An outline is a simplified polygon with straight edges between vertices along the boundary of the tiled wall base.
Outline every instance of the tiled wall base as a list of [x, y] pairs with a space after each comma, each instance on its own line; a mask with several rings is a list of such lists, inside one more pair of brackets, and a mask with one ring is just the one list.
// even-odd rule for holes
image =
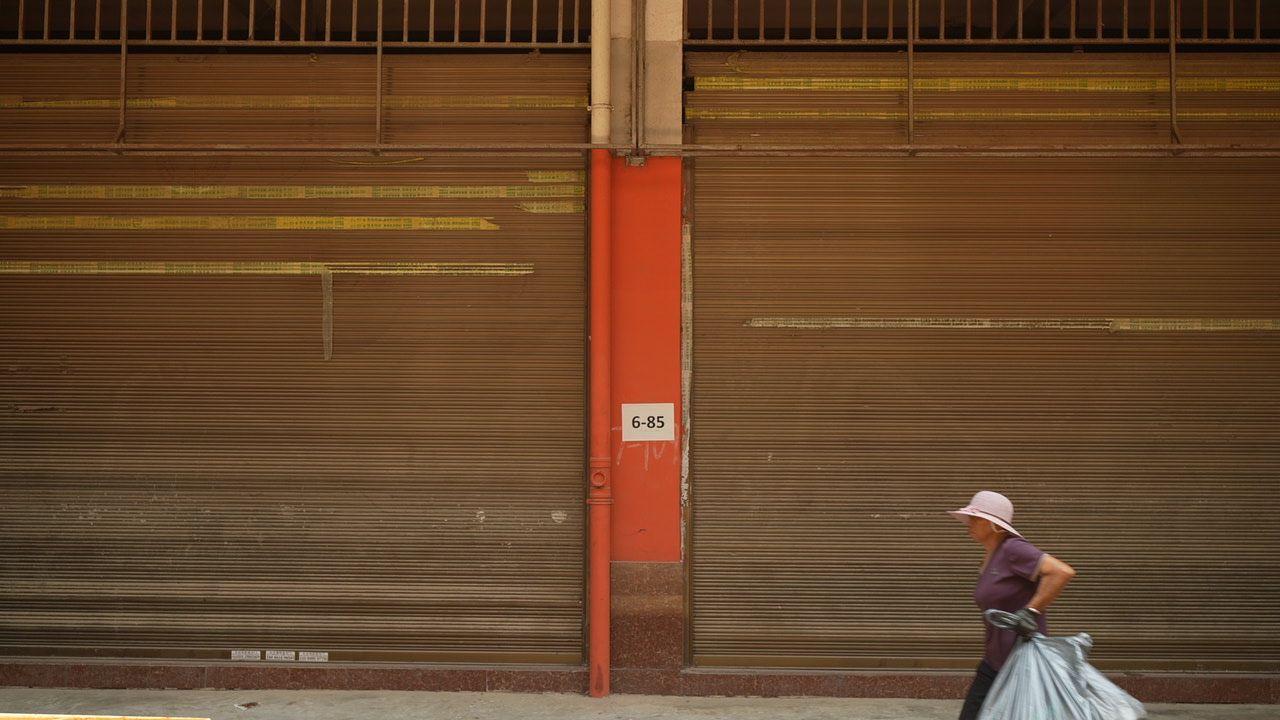
[[[433, 666], [384, 666], [336, 665], [323, 668], [288, 666], [261, 667], [138, 663], [24, 661], [0, 663], [0, 685], [33, 687], [218, 689], [308, 689], [538, 692], [586, 693], [587, 682], [586, 668], [445, 668]], [[611, 677], [615, 693], [702, 696], [803, 696], [955, 699], [963, 695], [970, 677], [965, 673], [812, 672], [802, 673], [616, 668]], [[1117, 682], [1146, 702], [1222, 703], [1280, 703], [1280, 676], [1162, 674], [1120, 676]]]

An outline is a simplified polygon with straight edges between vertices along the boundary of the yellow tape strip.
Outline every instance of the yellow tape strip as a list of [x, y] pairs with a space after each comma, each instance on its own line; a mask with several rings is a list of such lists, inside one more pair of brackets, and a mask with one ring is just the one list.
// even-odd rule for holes
[[[376, 98], [356, 95], [181, 95], [172, 96], [129, 98], [127, 108], [139, 110], [189, 110], [238, 109], [256, 110], [307, 109], [372, 109]], [[588, 105], [586, 96], [566, 95], [407, 95], [384, 97], [384, 109], [585, 109]], [[0, 95], [0, 109], [114, 109], [119, 107], [119, 98], [76, 98], [34, 97], [19, 95]]]
[[224, 199], [255, 200], [370, 199], [470, 199], [530, 198], [580, 198], [585, 196], [585, 187], [579, 184], [547, 184], [524, 186], [377, 186], [299, 185], [262, 186], [250, 185], [40, 185], [0, 186], [0, 199], [59, 200], [218, 200]]
[[585, 210], [585, 204], [580, 201], [535, 201], [518, 203], [519, 210], [534, 214], [582, 214]]
[[1275, 121], [1280, 120], [1280, 110], [1234, 111], [1189, 111], [1180, 109], [1177, 116], [1181, 120], [1212, 120], [1235, 121], [1243, 120], [1254, 121]]
[[[1179, 91], [1202, 92], [1280, 92], [1280, 78], [1271, 77], [1263, 78], [1203, 78], [1183, 77], [1178, 79], [1177, 87]], [[1164, 85], [1167, 89], [1167, 80]]]
[[1110, 330], [1118, 332], [1223, 332], [1262, 331], [1271, 332], [1280, 331], [1280, 320], [1272, 319], [1175, 319], [1153, 318], [1122, 318], [1111, 320]]
[[745, 321], [744, 326], [758, 328], [822, 329], [888, 329], [1045, 330], [1129, 332], [1211, 332], [1280, 331], [1280, 320], [1271, 319], [1135, 318], [965, 318], [943, 317], [872, 318], [858, 317], [759, 317]]
[[1143, 121], [1167, 119], [1169, 114], [1165, 109], [1142, 109], [1140, 110], [990, 110], [968, 111], [928, 111], [917, 114], [917, 118], [922, 120], [967, 121], [1030, 120], [1045, 121], [1113, 120], [1130, 121], [1138, 120]]
[[821, 110], [766, 110], [711, 108], [688, 108], [685, 113], [686, 118], [698, 120], [833, 120], [837, 119], [860, 120], [901, 120], [906, 118], [906, 113], [901, 111], [843, 111]]
[[[1003, 78], [993, 77], [950, 77], [946, 78], [920, 78], [915, 81], [915, 89], [922, 91], [957, 92], [974, 91], [1105, 92], [1169, 92], [1168, 79], [1125, 77], [1070, 78], [1024, 77]], [[880, 92], [906, 90], [907, 84], [905, 78], [823, 77], [768, 77], [703, 76], [695, 78], [695, 89], [701, 91], [801, 91]], [[1178, 79], [1178, 91], [1199, 92], [1280, 92], [1280, 77], [1250, 77], [1234, 78], [1212, 77], [1197, 78], [1187, 77]]]
[[[1156, 121], [1168, 119], [1168, 111], [1161, 109], [1144, 109], [1131, 111], [1087, 110], [1074, 111], [1064, 110], [921, 111], [916, 113], [916, 120], [935, 121]], [[816, 110], [766, 110], [711, 108], [693, 108], [686, 110], [686, 118], [708, 120], [902, 120], [907, 117], [904, 111]], [[1280, 121], [1280, 110], [1238, 111], [1180, 111], [1177, 116], [1181, 120]]]
[[904, 78], [815, 77], [750, 77], [728, 76], [695, 76], [695, 91], [721, 91], [725, 90], [748, 91], [896, 91], [906, 89], [906, 82]]
[[0, 95], [0, 109], [67, 109], [84, 110], [101, 109], [106, 110], [118, 108], [119, 104], [118, 99], [98, 98], [33, 98], [11, 95]]
[[12, 275], [317, 275], [325, 273], [355, 275], [435, 275], [458, 276], [516, 276], [533, 274], [533, 263], [442, 263], [408, 262], [353, 263], [287, 262], [229, 262], [207, 261], [175, 262], [141, 261], [0, 261], [0, 274]]
[[530, 183], [580, 183], [586, 181], [586, 175], [585, 171], [579, 170], [534, 170], [525, 172]]
[[500, 96], [494, 95], [478, 95], [442, 96], [422, 95], [420, 96], [389, 96], [384, 99], [384, 108], [416, 110], [421, 109], [575, 109], [586, 110], [589, 104], [587, 96], [519, 95]]
[[350, 216], [201, 216], [125, 215], [117, 216], [95, 215], [15, 215], [0, 217], [0, 230], [37, 231], [87, 230], [92, 231], [479, 231], [498, 230], [499, 226], [488, 218], [478, 217]]

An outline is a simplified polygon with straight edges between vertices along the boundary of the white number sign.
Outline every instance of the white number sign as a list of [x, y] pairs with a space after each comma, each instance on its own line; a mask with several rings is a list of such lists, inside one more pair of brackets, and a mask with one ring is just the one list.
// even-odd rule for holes
[[622, 405], [622, 438], [624, 442], [665, 441], [675, 441], [674, 403], [631, 403]]

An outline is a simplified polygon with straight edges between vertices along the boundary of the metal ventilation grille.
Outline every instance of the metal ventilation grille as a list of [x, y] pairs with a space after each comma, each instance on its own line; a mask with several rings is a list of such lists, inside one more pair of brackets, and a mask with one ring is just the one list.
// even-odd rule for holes
[[909, 42], [920, 45], [1096, 45], [1157, 46], [1169, 44], [1171, 25], [1179, 45], [1244, 45], [1280, 42], [1280, 9], [1266, 0], [831, 0], [827, 2], [796, 0], [685, 0], [685, 38], [688, 45], [785, 45], [902, 46]]
[[590, 25], [590, 0], [338, 0], [17, 0], [0, 11], [0, 44], [77, 46], [120, 45], [123, 27], [130, 46], [154, 46], [359, 48], [385, 44], [390, 47], [507, 48], [579, 48], [588, 46]]

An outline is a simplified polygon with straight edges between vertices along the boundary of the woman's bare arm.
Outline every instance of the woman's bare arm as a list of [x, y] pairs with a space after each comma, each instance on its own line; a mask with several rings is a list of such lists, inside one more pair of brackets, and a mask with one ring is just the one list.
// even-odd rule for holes
[[1076, 575], [1076, 571], [1068, 564], [1050, 555], [1046, 554], [1041, 561], [1039, 571], [1039, 583], [1036, 593], [1028, 604], [1028, 608], [1041, 613], [1059, 597], [1065, 587]]

